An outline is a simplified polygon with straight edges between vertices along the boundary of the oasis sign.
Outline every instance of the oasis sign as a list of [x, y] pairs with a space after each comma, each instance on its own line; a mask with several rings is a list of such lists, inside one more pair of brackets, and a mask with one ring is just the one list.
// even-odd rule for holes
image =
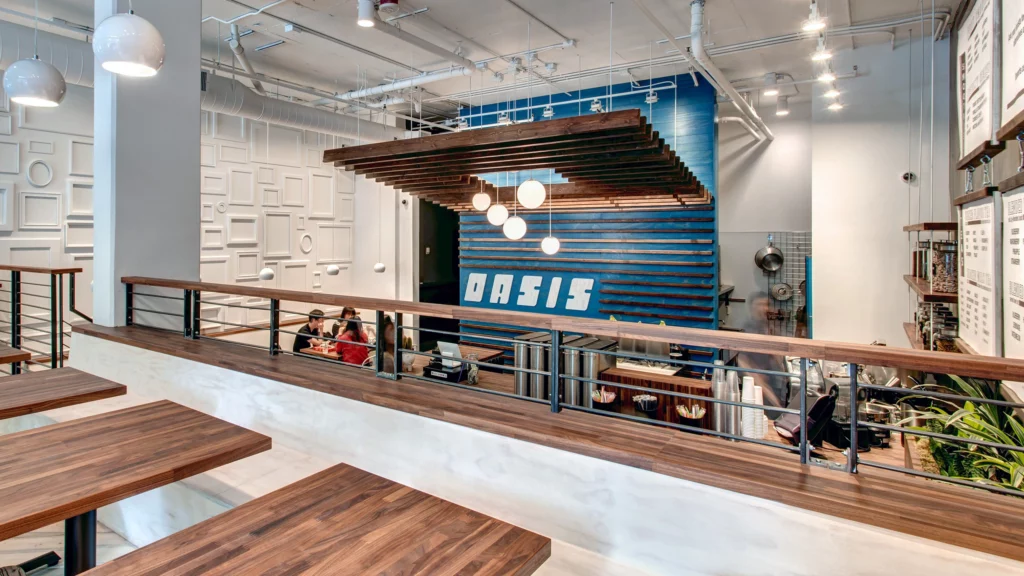
[[524, 275], [516, 282], [515, 276], [510, 274], [469, 273], [463, 296], [463, 304], [480, 303], [490, 304], [496, 307], [504, 307], [560, 309], [573, 312], [587, 312], [595, 282], [594, 278], [573, 278], [566, 282], [559, 276], [548, 276]]

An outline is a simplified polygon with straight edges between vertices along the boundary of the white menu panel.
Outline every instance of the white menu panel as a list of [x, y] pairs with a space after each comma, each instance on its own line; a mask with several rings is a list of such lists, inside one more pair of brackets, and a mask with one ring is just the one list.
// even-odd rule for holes
[[1003, 68], [1002, 83], [1002, 126], [1007, 125], [1014, 116], [1024, 110], [1024, 0], [1002, 0], [1002, 64]]
[[978, 353], [984, 355], [999, 355], [997, 324], [999, 308], [996, 295], [995, 276], [997, 253], [997, 224], [994, 198], [990, 197], [961, 206], [959, 227], [960, 241], [959, 251], [960, 269], [958, 285], [959, 299], [959, 336]]
[[992, 102], [993, 84], [993, 59], [995, 47], [993, 14], [994, 0], [978, 0], [958, 31], [957, 76], [958, 96], [957, 101], [960, 123], [960, 158], [991, 139], [993, 134]]
[[1003, 195], [1003, 228], [1004, 244], [1002, 260], [1002, 273], [1005, 299], [1003, 308], [1004, 356], [1008, 358], [1024, 359], [1024, 264], [1024, 191], [1024, 187]]

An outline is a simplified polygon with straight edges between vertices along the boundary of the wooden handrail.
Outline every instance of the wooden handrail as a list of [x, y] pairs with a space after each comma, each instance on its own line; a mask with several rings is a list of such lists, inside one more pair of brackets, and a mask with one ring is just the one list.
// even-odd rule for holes
[[0, 270], [7, 271], [13, 271], [29, 273], [50, 274], [54, 274], [58, 275], [63, 274], [80, 273], [84, 272], [82, 268], [58, 268], [36, 267], [5, 265], [0, 264]]
[[199, 282], [127, 276], [122, 278], [123, 283], [128, 284], [207, 292], [335, 306], [346, 306], [390, 312], [419, 314], [441, 318], [515, 325], [539, 329], [592, 334], [619, 339], [626, 338], [667, 342], [692, 346], [718, 348], [741, 352], [750, 352], [891, 367], [1000, 380], [1024, 381], [1024, 360], [917, 350], [837, 342], [751, 334], [736, 332], [621, 322], [606, 320], [405, 301]]

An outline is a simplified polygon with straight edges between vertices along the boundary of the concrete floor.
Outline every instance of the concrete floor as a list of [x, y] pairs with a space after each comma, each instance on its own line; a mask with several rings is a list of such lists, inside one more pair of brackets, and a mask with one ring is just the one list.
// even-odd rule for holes
[[[63, 557], [64, 527], [61, 522], [0, 542], [0, 566], [11, 566], [52, 551]], [[134, 550], [135, 547], [103, 525], [97, 524], [97, 562], [102, 563], [107, 562]], [[32, 573], [31, 576], [63, 576], [63, 562], [54, 567]]]

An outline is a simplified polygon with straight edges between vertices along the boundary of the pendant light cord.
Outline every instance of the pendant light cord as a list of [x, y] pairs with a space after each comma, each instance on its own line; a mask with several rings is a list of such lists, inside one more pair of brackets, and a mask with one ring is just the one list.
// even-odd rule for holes
[[611, 112], [613, 108], [612, 99], [612, 79], [613, 73], [612, 69], [613, 61], [613, 36], [614, 14], [614, 2], [609, 2], [610, 13], [609, 30], [609, 73], [608, 96], [608, 112]]
[[39, 59], [38, 50], [38, 29], [39, 19], [38, 0], [35, 0], [34, 4], [35, 8], [35, 25], [34, 32], [33, 49], [34, 57], [37, 61]]

